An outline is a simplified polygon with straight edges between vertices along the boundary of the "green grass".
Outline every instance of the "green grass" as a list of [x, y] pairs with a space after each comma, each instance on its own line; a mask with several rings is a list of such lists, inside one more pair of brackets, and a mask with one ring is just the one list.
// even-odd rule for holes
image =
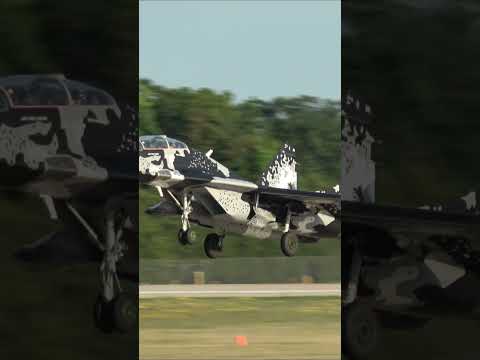
[[206, 259], [167, 260], [163, 259], [140, 259], [140, 282], [154, 284], [179, 283], [192, 283], [194, 279], [194, 273], [199, 272], [204, 273], [204, 279], [206, 283], [234, 283], [238, 284], [267, 283], [295, 283], [302, 282], [305, 276], [310, 277], [312, 281], [319, 283], [338, 283], [341, 279], [340, 258], [336, 256], [324, 256], [308, 257], [304, 256], [291, 258], [283, 257], [221, 258], [212, 260]]
[[[212, 359], [340, 359], [340, 298], [320, 298], [306, 297], [304, 298], [177, 298], [145, 299], [140, 301], [140, 358], [145, 360], [162, 359]], [[249, 343], [247, 347], [238, 347], [233, 340], [237, 335], [246, 336]]]

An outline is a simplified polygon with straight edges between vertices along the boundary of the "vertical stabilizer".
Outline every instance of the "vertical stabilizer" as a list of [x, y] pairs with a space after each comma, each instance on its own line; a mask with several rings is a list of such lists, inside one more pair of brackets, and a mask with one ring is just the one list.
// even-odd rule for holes
[[266, 170], [262, 174], [259, 180], [258, 185], [265, 187], [270, 187], [286, 189], [297, 189], [297, 175], [296, 168], [295, 149], [286, 143], [282, 148], [271, 162]]
[[341, 144], [342, 152], [341, 175], [341, 186], [342, 200], [375, 203], [375, 163], [371, 157], [372, 144], [376, 141], [369, 132], [369, 127], [371, 124], [371, 113], [370, 106], [348, 94], [342, 98], [342, 119]]

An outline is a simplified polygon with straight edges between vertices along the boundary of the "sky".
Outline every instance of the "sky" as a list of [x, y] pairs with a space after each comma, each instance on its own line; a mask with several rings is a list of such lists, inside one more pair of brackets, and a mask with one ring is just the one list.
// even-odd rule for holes
[[219, 91], [229, 90], [239, 102], [252, 97], [268, 100], [280, 96], [292, 96], [307, 95], [330, 99], [340, 99], [341, 85], [341, 8], [339, 0], [318, 1], [140, 1], [140, 77], [150, 79], [156, 84], [172, 88], [181, 87], [201, 88], [206, 87]]

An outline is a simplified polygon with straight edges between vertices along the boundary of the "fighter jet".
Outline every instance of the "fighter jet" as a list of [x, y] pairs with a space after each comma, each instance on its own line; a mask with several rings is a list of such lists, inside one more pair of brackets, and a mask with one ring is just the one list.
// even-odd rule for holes
[[243, 179], [213, 158], [211, 149], [205, 153], [188, 147], [185, 143], [163, 135], [140, 136], [139, 167], [140, 182], [156, 187], [162, 199], [159, 203], [147, 209], [147, 213], [158, 215], [181, 215], [181, 226], [178, 233], [178, 241], [183, 245], [191, 244], [196, 238], [191, 226], [192, 222], [213, 230], [204, 240], [204, 249], [207, 256], [214, 259], [222, 250], [226, 233], [234, 233], [261, 239], [274, 239], [279, 242], [283, 254], [287, 256], [295, 255], [299, 242], [316, 242], [323, 238], [338, 236], [340, 232], [340, 225], [336, 216], [340, 208], [340, 194], [334, 190], [314, 192], [297, 190], [297, 179], [295, 149], [286, 143], [256, 182]]
[[454, 201], [445, 200], [436, 204], [407, 208], [385, 204], [378, 204], [375, 199], [375, 163], [372, 159], [372, 146], [376, 141], [370, 131], [373, 117], [370, 106], [361, 99], [348, 94], [342, 98], [342, 261], [342, 352], [352, 359], [367, 359], [376, 351], [382, 328], [411, 329], [424, 326], [429, 320], [444, 313], [463, 314], [470, 318], [474, 314], [480, 314], [480, 253], [478, 245], [473, 242], [480, 232], [480, 214], [474, 190]]
[[[38, 196], [42, 199], [52, 219], [62, 221], [64, 230], [45, 236], [38, 241], [19, 250], [17, 255], [23, 259], [34, 259], [39, 256], [66, 261], [70, 259], [94, 260], [101, 263], [100, 281], [101, 287], [95, 306], [95, 324], [103, 331], [110, 332], [116, 329], [123, 331], [136, 330], [137, 294], [130, 295], [122, 291], [117, 273], [117, 264], [126, 252], [126, 239], [137, 241], [138, 221], [137, 131], [138, 127], [136, 111], [129, 107], [120, 107], [111, 95], [100, 89], [66, 78], [62, 75], [18, 75], [0, 78], [0, 192], [20, 192]], [[78, 245], [82, 240], [88, 245]]]

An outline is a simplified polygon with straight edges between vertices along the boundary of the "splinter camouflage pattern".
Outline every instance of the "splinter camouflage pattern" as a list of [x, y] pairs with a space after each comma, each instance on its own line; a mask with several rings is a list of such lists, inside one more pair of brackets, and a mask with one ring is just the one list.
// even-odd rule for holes
[[[138, 148], [138, 124], [136, 112], [132, 107], [121, 108], [111, 96], [103, 91], [85, 84], [67, 79], [61, 75], [20, 75], [0, 78], [0, 175], [0, 190], [24, 192], [39, 196], [43, 199], [51, 218], [62, 220], [62, 228], [19, 250], [16, 255], [20, 258], [28, 261], [32, 259], [65, 263], [95, 261], [100, 263], [101, 295], [95, 304], [96, 325], [104, 329], [99, 323], [106, 319], [104, 313], [113, 308], [105, 305], [119, 298], [127, 299], [119, 285], [116, 263], [127, 253], [126, 242], [132, 242], [136, 247], [138, 226]], [[138, 276], [138, 266], [134, 265], [122, 271], [122, 275]], [[138, 264], [137, 257], [131, 261]]]
[[[416, 309], [427, 305], [446, 303], [460, 305], [464, 310], [476, 308], [480, 302], [480, 251], [474, 249], [472, 243], [472, 231], [478, 230], [479, 220], [475, 191], [457, 200], [435, 205], [426, 205], [416, 209], [404, 209], [391, 206], [375, 205], [375, 164], [371, 159], [371, 145], [375, 142], [369, 131], [373, 116], [369, 105], [348, 93], [342, 100], [342, 210], [344, 215], [342, 225], [342, 278], [344, 304], [349, 305], [357, 298], [367, 297], [377, 309]], [[357, 273], [354, 265], [361, 264]]]
[[374, 139], [370, 134], [368, 130], [371, 112], [370, 107], [366, 104], [348, 94], [343, 100], [342, 107], [342, 114], [341, 147], [342, 155], [341, 180], [342, 200], [347, 201], [358, 201], [371, 203], [375, 202], [375, 164], [371, 158], [371, 150]]
[[295, 168], [296, 164], [295, 155], [295, 149], [287, 144], [285, 144], [283, 149], [277, 154], [275, 158], [265, 172], [263, 172], [260, 178], [260, 185], [264, 187], [275, 187], [289, 189], [297, 189], [297, 173]]
[[242, 179], [211, 157], [211, 150], [206, 154], [190, 148], [185, 144], [162, 135], [140, 137], [139, 174], [141, 182], [157, 187], [163, 198], [161, 202], [147, 210], [151, 214], [181, 214], [181, 204], [175, 204], [175, 198], [181, 203], [182, 194], [189, 193], [192, 197], [192, 210], [189, 216], [189, 220], [200, 225], [213, 228], [220, 234], [231, 232], [255, 237], [260, 239], [279, 238], [284, 233], [287, 207], [291, 207], [291, 220], [288, 225], [289, 231], [303, 241], [316, 241], [327, 236], [338, 236], [340, 229], [335, 216], [339, 208], [339, 194], [335, 192], [307, 192], [297, 191], [297, 179], [295, 149], [286, 143], [261, 176], [258, 184]]
[[[91, 196], [95, 193], [95, 185], [100, 183], [124, 181], [120, 179], [134, 176], [137, 147], [137, 123], [135, 110], [128, 108], [120, 109], [113, 98], [101, 90], [67, 79], [62, 76], [36, 76], [13, 76], [0, 78], [0, 171], [3, 175], [0, 179], [0, 188], [14, 189], [47, 195], [57, 198], [71, 198], [86, 192]], [[103, 192], [100, 197], [107, 196]], [[102, 191], [108, 191], [108, 186]]]

